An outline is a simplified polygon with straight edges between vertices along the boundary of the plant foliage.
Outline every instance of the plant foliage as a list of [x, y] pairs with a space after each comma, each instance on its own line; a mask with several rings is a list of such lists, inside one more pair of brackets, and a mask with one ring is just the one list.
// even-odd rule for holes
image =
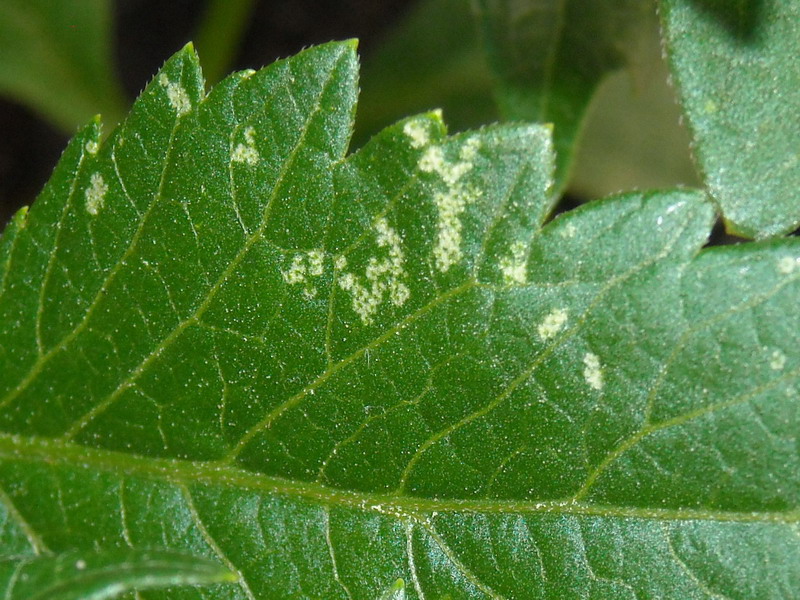
[[101, 108], [107, 120], [114, 124], [123, 114], [125, 105], [124, 94], [114, 74], [111, 57], [110, 27], [111, 13], [109, 0], [82, 0], [78, 2], [62, 2], [50, 0], [3, 0], [0, 4], [0, 93], [8, 95], [31, 106], [65, 131], [74, 131], [76, 123], [84, 123]]
[[800, 73], [796, 58], [800, 52], [800, 4], [792, 0], [739, 0], [733, 3], [714, 0], [660, 0], [666, 45], [684, 109], [695, 141], [695, 153], [710, 193], [718, 203], [731, 229], [747, 237], [768, 237], [788, 233], [800, 226], [800, 204], [797, 191], [800, 187], [800, 120], [797, 115], [800, 104]]
[[[793, 239], [702, 251], [715, 215], [702, 192], [685, 190], [626, 194], [595, 202], [549, 222], [555, 161], [549, 126], [506, 124], [448, 137], [438, 112], [421, 114], [387, 128], [356, 153], [347, 155], [358, 89], [354, 43], [320, 45], [259, 71], [232, 74], [206, 95], [195, 54], [189, 46], [168, 61], [121, 124], [103, 144], [95, 121], [73, 138], [46, 189], [28, 211], [19, 212], [0, 240], [0, 512], [4, 553], [24, 564], [65, 564], [78, 553], [177, 552], [219, 565], [204, 581], [220, 581], [222, 569], [236, 574], [237, 582], [145, 594], [149, 598], [778, 598], [800, 588], [798, 408], [800, 246]], [[172, 583], [192, 583], [175, 564]]]

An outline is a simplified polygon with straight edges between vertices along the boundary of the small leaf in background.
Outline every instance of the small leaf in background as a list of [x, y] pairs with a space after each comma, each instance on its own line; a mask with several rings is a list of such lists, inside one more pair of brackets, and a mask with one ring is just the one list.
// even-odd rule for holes
[[526, 0], [520, 1], [498, 0], [478, 0], [478, 18], [489, 59], [497, 83], [495, 93], [502, 116], [506, 119], [554, 123], [554, 141], [558, 163], [556, 189], [560, 190], [566, 185], [577, 140], [587, 109], [597, 87], [606, 75], [627, 65], [635, 64], [646, 45], [647, 34], [654, 19], [654, 10], [650, 3], [639, 0]]
[[79, 2], [62, 2], [50, 0], [3, 0], [0, 4], [0, 92], [29, 105], [63, 129], [70, 132], [101, 111], [108, 124], [113, 125], [123, 114], [125, 107], [124, 95], [112, 67], [110, 37], [111, 15], [108, 0], [83, 0]]
[[673, 89], [668, 83], [668, 69], [662, 54], [657, 24], [653, 23], [647, 42], [642, 49], [642, 54], [636, 57], [636, 67], [611, 73], [600, 83], [594, 96], [574, 154], [569, 184], [569, 194], [584, 199], [597, 198], [622, 191], [640, 189], [661, 189], [684, 185], [697, 187], [701, 185], [690, 152], [690, 139], [685, 127], [681, 123], [681, 113]]
[[[207, 93], [191, 46], [170, 59], [105, 143], [93, 121], [70, 142], [50, 182], [28, 212], [19, 214], [0, 242], [0, 517], [6, 554], [155, 548], [206, 557], [240, 576], [216, 591], [223, 598], [537, 598], [648, 599], [779, 598], [800, 587], [800, 461], [796, 442], [800, 380], [800, 245], [796, 239], [703, 250], [715, 213], [701, 192], [684, 190], [628, 194], [592, 202], [543, 226], [552, 208], [553, 150], [549, 127], [516, 123], [448, 136], [437, 112], [410, 117], [381, 132], [348, 156], [358, 86], [355, 44], [348, 42], [315, 47], [260, 71], [233, 74]], [[156, 590], [147, 598], [175, 597]]]
[[761, 238], [785, 234], [800, 226], [800, 119], [797, 114], [800, 103], [800, 34], [800, 3], [793, 0], [661, 0], [660, 6], [670, 63], [694, 141], [694, 152], [711, 195], [718, 203], [731, 231], [742, 236]]
[[128, 591], [183, 586], [195, 586], [236, 581], [236, 576], [218, 564], [209, 561], [171, 552], [133, 550], [129, 549], [98, 552], [86, 551], [71, 551], [55, 556], [32, 556], [0, 559], [0, 585], [4, 590], [4, 600], [104, 600], [114, 598]]

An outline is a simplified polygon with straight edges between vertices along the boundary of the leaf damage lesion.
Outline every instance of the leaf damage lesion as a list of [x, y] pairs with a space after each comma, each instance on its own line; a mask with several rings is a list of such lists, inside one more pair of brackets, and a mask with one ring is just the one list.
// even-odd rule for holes
[[179, 117], [189, 113], [192, 109], [192, 105], [191, 100], [185, 88], [179, 83], [174, 82], [170, 80], [166, 73], [161, 73], [158, 78], [159, 84], [165, 89], [170, 105], [176, 112]]
[[[341, 271], [338, 275], [338, 286], [344, 291], [350, 294], [352, 301], [351, 306], [364, 325], [373, 325], [375, 314], [386, 299], [397, 308], [403, 306], [412, 294], [407, 282], [409, 276], [405, 267], [406, 259], [402, 238], [385, 217], [378, 218], [373, 226], [375, 242], [380, 254], [368, 257], [363, 279], [352, 272]], [[343, 256], [336, 259], [340, 266], [347, 267]]]

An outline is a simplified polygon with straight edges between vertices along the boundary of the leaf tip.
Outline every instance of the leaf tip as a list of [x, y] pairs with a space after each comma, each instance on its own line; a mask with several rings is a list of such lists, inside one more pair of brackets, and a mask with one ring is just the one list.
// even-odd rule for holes
[[225, 569], [221, 569], [217, 578], [217, 583], [236, 583], [240, 581], [240, 576], [236, 573], [232, 571]]
[[[12, 236], [24, 228], [27, 223], [27, 218], [29, 207], [27, 206], [22, 206], [15, 212], [7, 223], [0, 222], [0, 241], [2, 241], [6, 235]], [[2, 228], [3, 224], [6, 228]]]
[[380, 600], [400, 600], [405, 597], [405, 581], [401, 578], [399, 578], [381, 595]]

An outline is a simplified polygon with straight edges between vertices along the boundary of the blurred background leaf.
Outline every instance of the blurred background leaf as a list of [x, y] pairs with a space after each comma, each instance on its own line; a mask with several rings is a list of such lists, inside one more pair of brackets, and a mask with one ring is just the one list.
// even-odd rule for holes
[[116, 123], [127, 107], [123, 92], [112, 65], [110, 26], [111, 22], [111, 7], [108, 0], [82, 0], [78, 2], [65, 2], [57, 0], [4, 0], [0, 5], [0, 92], [30, 106], [64, 131], [71, 133], [78, 124], [88, 121], [94, 114], [103, 113], [105, 121], [110, 124]]
[[764, 238], [783, 235], [800, 227], [800, 164], [798, 107], [800, 103], [800, 31], [800, 4], [795, 0], [662, 0], [660, 4], [663, 23], [665, 46], [692, 134], [696, 154], [708, 191], [718, 204], [729, 230], [746, 237]]
[[597, 86], [608, 74], [635, 63], [641, 54], [655, 13], [651, 4], [637, 0], [477, 0], [477, 14], [490, 64], [496, 81], [495, 96], [503, 119], [554, 123], [554, 142], [557, 154], [556, 193], [567, 183], [572, 158], [588, 106]]
[[665, 188], [677, 185], [699, 186], [700, 182], [689, 152], [690, 138], [682, 122], [682, 115], [673, 90], [668, 83], [669, 75], [666, 63], [661, 54], [659, 34], [656, 25], [652, 23], [633, 68], [618, 71], [607, 76], [599, 86], [590, 106], [586, 124], [574, 156], [569, 191], [578, 198], [591, 199], [627, 190]]

